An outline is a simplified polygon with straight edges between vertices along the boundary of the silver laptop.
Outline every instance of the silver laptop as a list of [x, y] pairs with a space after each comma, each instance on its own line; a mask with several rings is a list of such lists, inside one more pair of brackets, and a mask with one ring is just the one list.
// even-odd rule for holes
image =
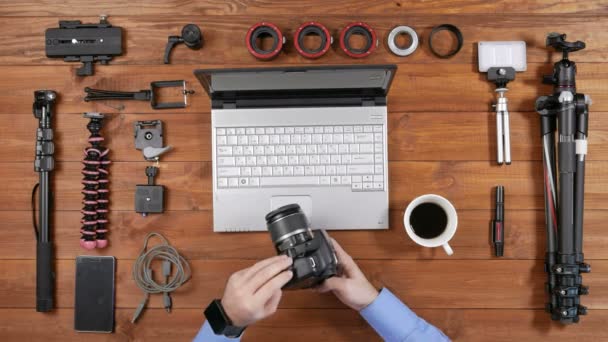
[[388, 213], [387, 111], [386, 97], [397, 66], [391, 65], [369, 66], [349, 66], [243, 69], [196, 70], [195, 74], [211, 98], [213, 163], [213, 222], [215, 232], [252, 231], [266, 230], [265, 215], [270, 211], [286, 204], [298, 203], [310, 220], [313, 228], [334, 229], [388, 229]]

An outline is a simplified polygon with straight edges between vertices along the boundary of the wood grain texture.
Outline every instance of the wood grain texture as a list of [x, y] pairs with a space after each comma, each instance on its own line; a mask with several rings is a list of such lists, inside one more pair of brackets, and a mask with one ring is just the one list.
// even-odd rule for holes
[[[486, 309], [482, 310], [460, 309], [420, 309], [416, 312], [424, 319], [440, 328], [454, 341], [478, 342], [495, 341], [499, 342], [565, 339], [588, 341], [600, 341], [608, 339], [608, 331], [604, 329], [608, 314], [607, 310], [590, 310], [588, 316], [582, 318], [581, 324], [564, 327], [554, 324], [546, 319], [545, 314], [542, 310], [506, 310]], [[279, 309], [275, 315], [248, 328], [242, 339], [243, 342], [262, 341], [288, 341], [301, 342], [315, 340], [322, 336], [324, 341], [367, 341], [372, 342], [381, 340], [357, 313], [344, 309]], [[177, 309], [168, 314], [163, 309], [148, 309], [135, 326], [129, 322], [133, 311], [129, 309], [116, 309], [116, 323], [115, 334], [87, 334], [86, 339], [91, 342], [104, 341], [190, 341], [200, 327], [202, 320], [201, 309]], [[24, 341], [37, 340], [69, 342], [74, 341], [82, 341], [83, 335], [73, 331], [73, 309], [59, 309], [51, 314], [42, 315], [27, 309], [6, 309], [1, 311], [0, 319], [10, 319], [12, 324], [5, 327], [3, 337], [9, 341]]]
[[[290, 41], [275, 62], [290, 64], [316, 64], [320, 63], [300, 56], [293, 47], [293, 35], [297, 27], [307, 20], [319, 21], [327, 25], [336, 41], [331, 50], [320, 61], [324, 63], [367, 63], [372, 57], [355, 62], [341, 51], [337, 40], [341, 29], [353, 21], [365, 21], [377, 32], [381, 46], [373, 55], [373, 63], [412, 63], [433, 64], [476, 63], [477, 49], [475, 42], [486, 40], [490, 37], [497, 39], [522, 40], [527, 42], [527, 62], [544, 63], [551, 61], [551, 55], [545, 46], [545, 36], [534, 32], [546, 32], [546, 27], [555, 21], [555, 15], [530, 15], [522, 14], [510, 16], [462, 15], [457, 16], [435, 15], [408, 15], [406, 19], [396, 14], [388, 17], [331, 15], [299, 16], [267, 15], [233, 16], [228, 22], [224, 16], [194, 16], [182, 15], [175, 17], [164, 16], [135, 18], [131, 17], [112, 16], [112, 12], [108, 12], [112, 25], [122, 27], [125, 33], [125, 53], [113, 60], [112, 64], [162, 65], [162, 59], [168, 35], [178, 35], [185, 22], [197, 23], [203, 31], [206, 47], [195, 52], [182, 46], [175, 49], [172, 58], [173, 64], [188, 64], [192, 65], [209, 64], [223, 65], [230, 64], [256, 63], [255, 58], [250, 55], [244, 43], [247, 30], [255, 23], [261, 21], [271, 21], [278, 26]], [[20, 25], [24, 18], [3, 18], [2, 27], [8, 37], [0, 54], [0, 65], [34, 65], [43, 64], [64, 65], [63, 59], [46, 59], [43, 48], [45, 29], [59, 26], [56, 17], [39, 17], [27, 18], [29, 26]], [[560, 17], [560, 29], [565, 32], [577, 32], [576, 39], [585, 40], [588, 45], [585, 52], [577, 55], [577, 62], [603, 62], [607, 55], [608, 40], [605, 31], [608, 24], [600, 12], [582, 15], [573, 14]], [[433, 27], [447, 21], [460, 28], [467, 42], [455, 57], [448, 59], [440, 59], [433, 56], [426, 42]], [[416, 52], [405, 59], [394, 55], [385, 48], [388, 34], [396, 24], [405, 24], [414, 28], [423, 41]], [[81, 13], [75, 18], [61, 18], [95, 22], [99, 20], [95, 17], [83, 17]], [[476, 68], [470, 68], [472, 73], [477, 73]], [[267, 63], [257, 61], [258, 66]]]
[[[173, 113], [210, 113], [210, 104], [208, 98], [193, 74], [194, 69], [219, 67], [215, 65], [203, 64], [189, 66], [176, 64], [157, 66], [123, 65], [99, 66], [95, 77], [77, 78], [73, 73], [77, 65], [39, 66], [19, 68], [1, 65], [0, 72], [4, 78], [0, 86], [0, 101], [4, 106], [1, 112], [12, 115], [21, 114], [30, 116], [33, 91], [41, 87], [58, 90], [60, 98], [56, 110], [61, 113], [81, 113], [86, 111], [119, 112], [116, 108], [120, 105], [124, 106], [120, 113], [153, 113], [160, 118]], [[494, 99], [494, 87], [469, 64], [426, 64], [422, 65], [400, 64], [388, 98], [388, 107], [390, 112], [468, 112], [489, 112], [490, 104]], [[113, 90], [135, 91], [148, 88], [150, 81], [184, 79], [197, 93], [196, 97], [191, 95], [188, 108], [165, 111], [154, 111], [146, 101], [116, 101], [88, 103], [83, 102], [85, 87]], [[533, 110], [536, 97], [551, 93], [551, 88], [539, 83], [542, 75], [551, 73], [552, 67], [549, 63], [539, 64], [530, 63], [528, 71], [518, 76], [518, 80], [509, 85], [509, 110], [515, 112], [532, 112], [531, 120], [536, 120]], [[600, 63], [580, 63], [578, 67], [577, 87], [594, 99], [593, 112], [608, 111], [608, 70]], [[243, 63], [224, 67], [269, 66], [268, 64]], [[341, 64], [352, 64], [350, 60], [344, 60]], [[272, 63], [275, 67], [281, 63]], [[482, 133], [488, 129], [484, 126]]]
[[[507, 309], [544, 308], [545, 299], [543, 285], [546, 280], [542, 260], [359, 260], [358, 264], [374, 285], [387, 287], [413, 309], [426, 308], [466, 308], [487, 309], [496, 308]], [[198, 259], [189, 261], [192, 268], [192, 279], [173, 294], [173, 308], [203, 308], [213, 299], [221, 296], [228, 276], [238, 270], [252, 265], [250, 260], [218, 259]], [[0, 271], [5, 286], [0, 289], [0, 293], [4, 299], [0, 304], [0, 308], [29, 308], [35, 301], [35, 260], [5, 260]], [[143, 294], [133, 281], [131, 274], [132, 259], [121, 259], [117, 261], [116, 282], [116, 307], [121, 308], [135, 308], [141, 301]], [[592, 309], [608, 309], [608, 297], [600, 295], [608, 290], [608, 260], [596, 260], [591, 262], [593, 269], [592, 273], [585, 275], [585, 282], [596, 295], [582, 297], [582, 303]], [[284, 291], [280, 308], [346, 308], [331, 294], [320, 294], [312, 290]], [[56, 305], [60, 308], [71, 308], [74, 304], [73, 288], [75, 265], [74, 260], [58, 260], [57, 265], [57, 278]], [[162, 296], [152, 296], [147, 306], [162, 308]]]
[[[491, 162], [470, 162], [449, 161], [445, 162], [389, 162], [389, 200], [391, 209], [404, 209], [409, 201], [420, 195], [427, 193], [436, 193], [450, 199], [457, 209], [491, 209], [493, 204], [491, 189], [497, 184], [502, 184], [507, 188], [506, 197], [511, 209], [542, 209], [544, 204], [542, 182], [537, 176], [542, 174], [542, 166], [540, 162], [519, 162], [507, 167], [500, 167]], [[157, 182], [168, 187], [165, 200], [165, 210], [212, 210], [211, 162], [167, 162], [161, 163]], [[111, 200], [110, 209], [115, 210], [131, 210], [134, 206], [134, 185], [145, 183], [145, 162], [115, 162], [111, 166], [109, 179], [111, 183]], [[31, 209], [30, 196], [32, 187], [37, 181], [37, 175], [30, 172], [31, 163], [4, 163], [0, 175], [7, 183], [7, 195], [12, 199], [3, 206], [3, 210], [27, 210]], [[77, 162], [64, 162], [57, 165], [55, 184], [56, 210], [79, 210], [81, 206], [80, 182], [82, 165]], [[608, 209], [608, 187], [599, 176], [605, 172], [608, 162], [602, 161], [589, 161], [586, 167], [587, 176], [585, 197], [587, 209]]]
[[[160, 232], [189, 259], [203, 259], [208, 258], [257, 260], [268, 257], [274, 252], [267, 232], [224, 234], [212, 233], [212, 211], [199, 211], [169, 211], [161, 215], [154, 215], [144, 218], [129, 211], [112, 211], [110, 215], [111, 229], [110, 245], [107, 250], [87, 252], [96, 255], [112, 255], [120, 259], [134, 258], [140, 252], [143, 239], [150, 231]], [[454, 257], [449, 257], [440, 249], [431, 249], [419, 247], [407, 237], [403, 227], [403, 210], [392, 210], [390, 218], [391, 228], [385, 231], [332, 231], [331, 235], [356, 259], [494, 259], [487, 231], [493, 215], [492, 210], [460, 210], [458, 232], [450, 243], [457, 253]], [[511, 210], [507, 212], [505, 238], [505, 259], [544, 259], [544, 212], [540, 210]], [[27, 211], [0, 211], [0, 221], [6, 223], [0, 227], [0, 236], [12, 236], [11, 241], [4, 241], [0, 250], [0, 259], [33, 259], [35, 247], [31, 225], [31, 213]], [[81, 214], [77, 211], [65, 211], [55, 217], [56, 236], [61, 236], [56, 241], [56, 257], [60, 259], [72, 259], [83, 253], [78, 244]], [[585, 259], [608, 259], [608, 237], [605, 233], [606, 210], [586, 210], [585, 215]], [[229, 236], [231, 243], [226, 246], [225, 241]]]
[[[532, 341], [562, 339], [588, 341], [608, 341], [608, 248], [605, 223], [608, 219], [608, 67], [608, 3], [604, 0], [581, 1], [575, 0], [371, 0], [302, 1], [292, 0], [165, 0], [135, 1], [27, 0], [17, 2], [0, 1], [0, 76], [0, 190], [0, 329], [3, 341], [190, 341], [203, 321], [202, 310], [211, 299], [220, 296], [228, 275], [274, 253], [267, 232], [222, 234], [213, 232], [210, 101], [192, 71], [201, 68], [214, 68], [395, 63], [399, 67], [388, 100], [388, 147], [390, 179], [390, 229], [382, 231], [334, 231], [329, 233], [351, 254], [376, 286], [387, 286], [423, 318], [443, 330], [453, 341]], [[591, 309], [578, 325], [566, 327], [553, 323], [542, 309], [545, 301], [543, 268], [545, 237], [538, 114], [533, 111], [536, 97], [550, 93], [552, 88], [539, 82], [559, 56], [545, 48], [545, 33], [553, 31], [568, 33], [568, 39], [587, 41], [587, 49], [572, 56], [578, 65], [577, 88], [595, 100], [590, 112], [585, 205], [585, 258], [592, 266], [592, 273], [583, 277], [592, 294], [581, 299]], [[30, 195], [38, 176], [31, 170], [36, 122], [31, 113], [32, 93], [38, 89], [54, 89], [60, 94], [55, 118], [58, 168], [55, 174], [56, 211], [54, 217], [57, 269], [57, 310], [47, 315], [34, 312], [35, 246], [31, 224]], [[381, 341], [358, 313], [348, 309], [331, 295], [300, 291], [286, 293], [277, 314], [248, 328], [242, 341]], [[350, 21], [366, 21], [377, 31], [381, 44], [374, 54], [358, 61], [344, 56], [336, 41], [326, 56], [314, 61], [301, 58], [290, 41], [274, 62], [259, 62], [249, 55], [243, 44], [245, 32], [253, 23], [263, 20], [275, 22], [290, 40], [296, 27], [308, 19], [323, 22], [334, 35]], [[82, 112], [97, 111], [109, 114], [104, 133], [112, 153], [111, 180], [110, 247], [85, 253], [77, 244], [81, 206], [80, 161], [88, 134]], [[110, 23], [125, 28], [125, 55], [115, 58], [109, 66], [95, 65], [95, 76], [83, 78], [74, 76], [78, 64], [44, 57], [44, 31], [63, 19], [96, 22], [100, 13], [110, 14]], [[130, 324], [132, 312], [143, 296], [131, 279], [131, 267], [146, 234], [160, 231], [191, 261], [194, 278], [172, 296], [175, 308], [170, 315], [161, 309], [161, 298], [155, 295], [138, 325]], [[85, 254], [117, 256], [117, 301], [115, 334], [80, 334], [73, 332], [74, 257]], [[494, 101], [494, 88], [477, 69], [477, 42], [483, 40], [524, 40], [527, 44], [528, 69], [508, 85], [513, 164], [504, 168], [495, 165], [495, 118], [489, 105]], [[459, 212], [459, 229], [452, 242], [455, 256], [415, 245], [404, 233], [402, 211], [413, 198], [424, 193], [437, 193], [450, 199]], [[143, 154], [133, 148], [133, 121], [163, 119], [166, 143], [175, 149], [163, 158], [158, 183], [167, 186], [166, 213], [143, 218], [132, 211], [134, 185], [145, 182]], [[120, 90], [145, 90], [151, 81], [184, 79], [195, 92], [185, 109], [155, 111], [146, 102], [83, 102], [83, 87]], [[495, 259], [489, 240], [489, 222], [493, 215], [491, 188], [499, 183], [506, 186], [506, 257]], [[461, 28], [466, 42], [458, 55], [444, 61], [431, 55], [427, 40], [433, 26], [449, 22]], [[386, 50], [386, 36], [392, 27], [403, 24], [414, 27], [423, 42], [415, 54], [402, 59]], [[178, 34], [185, 23], [199, 24], [205, 37], [205, 47], [195, 52], [181, 45], [173, 51], [171, 65], [161, 64], [167, 36]]]
[[[428, 112], [430, 113], [390, 113], [388, 120], [388, 145], [390, 161], [446, 161], [451, 160], [474, 161], [492, 160], [496, 152], [495, 115], [490, 113], [461, 113], [457, 115], [448, 115], [444, 113]], [[142, 161], [142, 153], [134, 149], [133, 132], [133, 122], [141, 120], [164, 119], [165, 143], [175, 148], [163, 157], [163, 161], [211, 161], [211, 151], [210, 140], [211, 129], [210, 116], [206, 114], [177, 113], [164, 115], [144, 114], [112, 114], [107, 116], [102, 134], [107, 139], [104, 143], [111, 151], [112, 161]], [[536, 114], [528, 112], [510, 113], [512, 160], [517, 161], [541, 160], [539, 130], [539, 120]], [[55, 121], [57, 125], [56, 136], [57, 147], [56, 155], [57, 161], [80, 161], [88, 134], [85, 128], [88, 121], [77, 114], [59, 113]], [[4, 149], [0, 150], [0, 160], [12, 160], [22, 162], [31, 162], [32, 144], [32, 132], [36, 129], [37, 122], [27, 115], [14, 115], [11, 120], [13, 125], [0, 126], [0, 136], [4, 136], [8, 141]], [[593, 114], [589, 130], [592, 132], [588, 140], [590, 153], [586, 160], [608, 160], [608, 123], [600, 118], [608, 114], [603, 112]], [[480, 132], [479, 127], [485, 127], [487, 132]]]
[[217, 0], [207, 1], [199, 0], [186, 2], [177, 0], [164, 1], [160, 0], [122, 2], [118, 3], [107, 0], [84, 4], [77, 0], [69, 0], [58, 3], [50, 0], [34, 1], [28, 0], [17, 4], [8, 2], [0, 4], [0, 12], [6, 16], [63, 16], [67, 15], [80, 16], [95, 16], [102, 12], [118, 16], [136, 16], [164, 14], [169, 17], [195, 13], [199, 15], [270, 15], [274, 13], [281, 13], [285, 15], [323, 15], [330, 13], [337, 15], [350, 15], [354, 13], [377, 16], [401, 14], [409, 15], [417, 13], [424, 14], [432, 13], [437, 14], [486, 14], [509, 13], [525, 14], [534, 13], [570, 13], [606, 13], [607, 7], [603, 1], [588, 1], [564, 0], [560, 1], [542, 0], [527, 1], [523, 0], [474, 1], [460, 0], [443, 1], [439, 0], [418, 0], [404, 1], [382, 0], [376, 1], [354, 0], [343, 0], [327, 2], [320, 1], [274, 0], [269, 1], [251, 0]]

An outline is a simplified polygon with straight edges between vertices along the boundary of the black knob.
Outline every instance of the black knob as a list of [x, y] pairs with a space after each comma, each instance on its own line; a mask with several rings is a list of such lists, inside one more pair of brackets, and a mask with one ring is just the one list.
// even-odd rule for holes
[[186, 46], [193, 50], [200, 49], [203, 45], [203, 38], [202, 33], [200, 29], [197, 25], [193, 24], [186, 24], [182, 29], [181, 36], [169, 36], [167, 44], [165, 50], [164, 59], [164, 64], [170, 64], [170, 55], [173, 48], [176, 45], [183, 42]]
[[197, 25], [193, 24], [186, 24], [182, 30], [181, 37], [184, 41], [185, 45], [192, 49], [200, 49], [203, 45], [203, 38], [202, 33], [200, 29]]
[[145, 168], [145, 173], [148, 179], [148, 185], [154, 185], [154, 177], [156, 177], [158, 173], [158, 168], [153, 166], [149, 166]]

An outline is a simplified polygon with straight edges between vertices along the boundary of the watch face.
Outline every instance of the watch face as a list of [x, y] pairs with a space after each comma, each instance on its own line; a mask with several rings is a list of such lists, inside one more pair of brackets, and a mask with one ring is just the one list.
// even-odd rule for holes
[[224, 313], [222, 309], [220, 300], [217, 299], [212, 301], [206, 309], [204, 313], [206, 318], [215, 334], [218, 335], [224, 335], [226, 328], [229, 324], [228, 320]]

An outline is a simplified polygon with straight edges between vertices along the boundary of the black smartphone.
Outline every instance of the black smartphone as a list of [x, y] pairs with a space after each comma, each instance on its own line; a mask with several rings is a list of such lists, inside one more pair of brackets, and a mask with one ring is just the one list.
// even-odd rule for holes
[[80, 256], [76, 257], [75, 304], [74, 329], [79, 332], [88, 332], [111, 333], [114, 327], [115, 271], [115, 258], [111, 256]]

